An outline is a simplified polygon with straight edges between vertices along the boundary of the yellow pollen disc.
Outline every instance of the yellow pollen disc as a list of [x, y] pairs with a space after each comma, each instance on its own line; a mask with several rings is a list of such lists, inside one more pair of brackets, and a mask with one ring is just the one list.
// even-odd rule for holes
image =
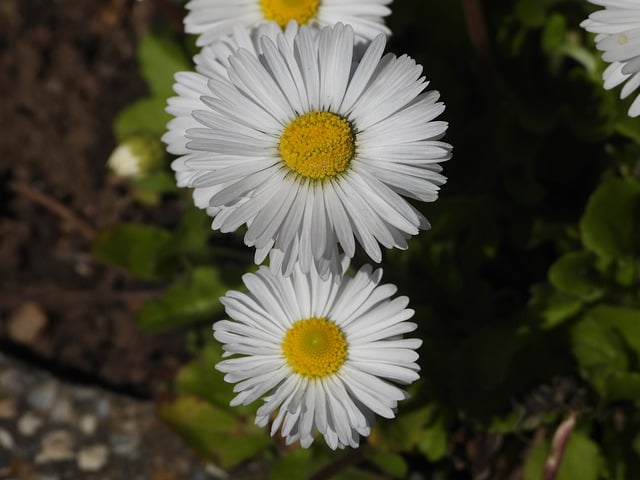
[[279, 152], [286, 165], [293, 171], [305, 177], [312, 179], [322, 179], [328, 176], [334, 176], [346, 170], [355, 152], [355, 142], [352, 130], [348, 121], [333, 113], [320, 111], [306, 113], [297, 118], [285, 127], [280, 138]]
[[261, 0], [260, 3], [263, 13], [266, 19], [274, 21], [284, 28], [290, 20], [296, 20], [300, 25], [305, 24], [316, 15], [320, 0]]
[[347, 343], [341, 330], [332, 322], [326, 319], [313, 317], [297, 321], [289, 328], [281, 345], [284, 354], [288, 363], [296, 373], [309, 377], [324, 377], [332, 374], [339, 370], [347, 358]]

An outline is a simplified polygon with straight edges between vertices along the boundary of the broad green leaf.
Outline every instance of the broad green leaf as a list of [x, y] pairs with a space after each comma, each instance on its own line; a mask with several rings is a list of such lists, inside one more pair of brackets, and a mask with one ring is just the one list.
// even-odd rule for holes
[[525, 480], [541, 480], [550, 446], [550, 442], [546, 440], [534, 444], [529, 450], [523, 466], [522, 479]]
[[606, 396], [609, 401], [613, 402], [626, 400], [636, 402], [640, 402], [640, 373], [634, 372], [614, 372], [607, 378], [606, 389]]
[[597, 284], [593, 278], [595, 273], [593, 269], [593, 257], [591, 252], [571, 252], [564, 255], [552, 265], [549, 271], [549, 280], [554, 287], [561, 292], [572, 295], [588, 302], [600, 298], [604, 292]]
[[578, 362], [582, 375], [591, 382], [595, 389], [601, 394], [605, 394], [608, 379], [613, 373], [626, 370], [628, 363], [621, 340], [614, 330], [608, 325], [587, 316], [573, 327], [571, 331], [571, 348]]
[[570, 319], [580, 312], [583, 302], [574, 296], [559, 292], [548, 285], [537, 285], [531, 288], [532, 295], [529, 305], [531, 310], [538, 313], [537, 318], [541, 318], [539, 327], [543, 329], [550, 329]]
[[230, 468], [259, 453], [269, 446], [273, 442], [264, 430], [245, 420], [235, 416], [213, 405], [195, 397], [187, 396], [180, 396], [172, 403], [161, 405], [159, 412], [162, 419], [177, 431], [195, 450], [211, 459], [223, 468]]
[[417, 410], [403, 414], [392, 420], [381, 420], [376, 423], [369, 438], [369, 443], [382, 451], [395, 452], [399, 452], [411, 450], [422, 440], [423, 428], [433, 414], [433, 406], [428, 406]]
[[[573, 430], [566, 446], [556, 480], [598, 480], [599, 472], [602, 467], [602, 457], [596, 444], [582, 433]], [[531, 448], [525, 461], [523, 472], [523, 480], [541, 480], [543, 474], [546, 461], [549, 455], [551, 443], [548, 439], [536, 444]]]
[[557, 480], [598, 480], [600, 471], [603, 465], [603, 460], [599, 450], [598, 445], [587, 436], [580, 432], [574, 431], [571, 435], [567, 444], [558, 473]]
[[157, 34], [148, 34], [142, 40], [139, 45], [138, 56], [141, 66], [142, 73], [149, 86], [153, 96], [160, 97], [164, 102], [168, 96], [172, 95], [175, 73], [181, 71], [188, 71], [192, 69], [189, 61], [182, 49], [173, 41], [168, 37]]
[[148, 279], [160, 279], [168, 273], [166, 262], [166, 252], [171, 240], [171, 235], [168, 231], [153, 227], [134, 224], [118, 224], [101, 231], [94, 242], [93, 252], [96, 257], [105, 262], [119, 265], [126, 268], [141, 278]]
[[178, 191], [175, 178], [173, 174], [166, 171], [161, 171], [135, 181], [135, 185], [137, 188], [156, 193], [166, 193]]
[[300, 448], [295, 450], [289, 451], [272, 465], [269, 472], [269, 480], [304, 480], [308, 479], [311, 472], [312, 464], [312, 457], [311, 459], [312, 450]]
[[231, 407], [230, 402], [236, 395], [233, 391], [233, 385], [225, 382], [223, 373], [215, 369], [215, 365], [221, 361], [223, 351], [220, 345], [216, 342], [205, 347], [198, 357], [190, 363], [181, 368], [175, 379], [178, 393], [185, 395], [198, 396], [212, 404], [223, 409], [228, 410], [236, 414], [250, 416], [254, 414], [260, 402], [255, 402], [249, 406], [242, 405]]
[[601, 324], [610, 325], [616, 329], [624, 340], [627, 345], [633, 349], [638, 359], [640, 359], [640, 310], [629, 308], [602, 305], [592, 309], [587, 313], [588, 317]]
[[583, 242], [588, 249], [605, 258], [624, 258], [638, 254], [640, 247], [640, 183], [630, 178], [622, 178], [609, 180], [601, 185], [592, 195], [589, 200], [580, 224]]
[[194, 269], [187, 281], [181, 279], [167, 288], [160, 298], [147, 302], [138, 314], [138, 324], [144, 329], [155, 331], [179, 327], [201, 321], [213, 321], [224, 309], [219, 299], [227, 290], [226, 285], [220, 280], [219, 271], [214, 267], [201, 267]]
[[441, 415], [438, 415], [435, 420], [430, 423], [423, 431], [422, 436], [417, 446], [419, 451], [423, 453], [429, 462], [436, 462], [442, 459], [446, 454], [448, 450], [448, 433], [444, 419]]
[[165, 112], [166, 102], [166, 98], [162, 97], [152, 97], [141, 99], [121, 110], [115, 120], [114, 127], [115, 136], [121, 141], [128, 136], [136, 133], [145, 132], [161, 135], [165, 132], [167, 123], [172, 118], [169, 114]]
[[365, 457], [383, 472], [393, 478], [406, 478], [408, 471], [408, 466], [403, 457], [397, 454], [393, 453], [368, 450], [368, 451]]

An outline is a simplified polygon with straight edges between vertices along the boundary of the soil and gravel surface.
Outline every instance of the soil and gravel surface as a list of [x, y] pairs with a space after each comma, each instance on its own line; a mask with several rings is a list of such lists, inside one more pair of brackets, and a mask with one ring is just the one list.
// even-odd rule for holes
[[188, 359], [183, 334], [152, 335], [139, 331], [133, 320], [135, 311], [148, 299], [158, 295], [162, 286], [134, 279], [121, 270], [98, 263], [90, 253], [92, 240], [99, 229], [120, 221], [141, 221], [170, 226], [179, 213], [178, 200], [163, 202], [162, 209], [144, 208], [135, 203], [126, 184], [108, 174], [105, 163], [115, 144], [110, 125], [119, 109], [147, 93], [136, 62], [136, 46], [141, 36], [151, 28], [180, 22], [181, 9], [168, 0], [1, 0], [0, 5], [0, 197], [0, 350], [5, 353], [0, 357], [0, 478], [66, 479], [81, 478], [200, 478], [195, 470], [179, 470], [186, 459], [193, 459], [186, 448], [154, 418], [152, 398], [164, 389], [178, 368]]

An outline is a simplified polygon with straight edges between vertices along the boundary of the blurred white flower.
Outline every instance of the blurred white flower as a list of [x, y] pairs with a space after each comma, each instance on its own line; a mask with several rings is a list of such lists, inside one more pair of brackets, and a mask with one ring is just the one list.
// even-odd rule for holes
[[155, 135], [143, 133], [131, 135], [121, 142], [112, 153], [107, 161], [107, 166], [118, 176], [128, 179], [137, 179], [142, 178], [158, 170], [161, 166], [164, 155], [164, 150], [161, 142]]

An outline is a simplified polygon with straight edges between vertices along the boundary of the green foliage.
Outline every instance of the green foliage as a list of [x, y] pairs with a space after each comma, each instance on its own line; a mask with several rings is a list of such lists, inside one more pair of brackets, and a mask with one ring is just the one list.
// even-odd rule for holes
[[171, 235], [168, 231], [154, 227], [134, 224], [120, 224], [103, 230], [98, 236], [94, 243], [93, 252], [96, 257], [103, 261], [125, 267], [141, 278], [153, 280], [162, 278], [168, 274], [170, 270], [167, 261], [166, 252], [171, 242]]
[[223, 296], [227, 288], [220, 279], [218, 270], [211, 267], [200, 267], [193, 270], [187, 282], [180, 281], [168, 287], [160, 298], [147, 302], [138, 315], [138, 324], [148, 330], [155, 331], [187, 325], [201, 321], [209, 321], [219, 315], [223, 310], [222, 306], [219, 301], [219, 297]]
[[270, 445], [271, 441], [264, 431], [243, 418], [223, 410], [195, 397], [182, 396], [173, 402], [160, 407], [160, 416], [190, 442], [193, 448], [203, 455], [211, 457], [223, 468], [230, 468], [266, 449]]
[[145, 36], [138, 47], [138, 59], [140, 64], [141, 72], [149, 87], [150, 96], [139, 100], [122, 110], [116, 119], [114, 129], [116, 137], [121, 140], [127, 136], [139, 132], [148, 132], [159, 136], [163, 134], [171, 117], [165, 111], [168, 97], [173, 95], [172, 87], [175, 73], [191, 70], [191, 64], [184, 51], [168, 36], [156, 33]]
[[637, 255], [640, 251], [640, 182], [630, 178], [614, 178], [603, 183], [593, 194], [590, 198], [584, 215], [580, 223], [584, 245], [590, 250], [606, 259], [624, 259]]

